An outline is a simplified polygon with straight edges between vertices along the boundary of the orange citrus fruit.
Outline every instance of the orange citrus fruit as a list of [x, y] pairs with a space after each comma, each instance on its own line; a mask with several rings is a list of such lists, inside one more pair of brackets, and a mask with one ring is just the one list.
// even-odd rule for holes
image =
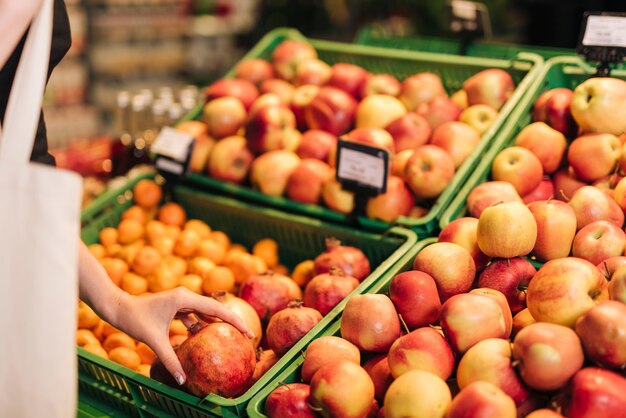
[[180, 278], [179, 285], [187, 288], [193, 292], [198, 294], [202, 294], [203, 278], [196, 274], [187, 274]]
[[156, 359], [156, 355], [152, 349], [146, 344], [142, 342], [138, 342], [136, 346], [136, 350], [140, 358], [142, 364], [152, 364], [155, 359]]
[[141, 207], [137, 205], [133, 205], [124, 211], [121, 216], [121, 220], [129, 219], [133, 219], [138, 221], [143, 224], [147, 223], [148, 216], [145, 210]]
[[101, 260], [101, 263], [108, 275], [115, 284], [119, 286], [123, 277], [123, 275], [129, 271], [129, 268], [125, 261], [117, 258], [105, 258]]
[[204, 294], [208, 295], [214, 292], [220, 291], [233, 292], [236, 283], [234, 273], [227, 267], [221, 266], [217, 266], [203, 275], [202, 289]]
[[184, 209], [178, 204], [173, 202], [169, 202], [159, 208], [157, 215], [157, 219], [169, 225], [174, 225], [182, 228], [186, 221], [186, 214]]
[[144, 276], [149, 274], [156, 270], [156, 269], [161, 263], [161, 256], [159, 252], [153, 247], [149, 246], [143, 246], [137, 253], [132, 263], [132, 269], [137, 273]]
[[296, 265], [292, 273], [291, 277], [300, 287], [304, 288], [309, 281], [313, 278], [314, 260], [305, 260]]
[[102, 345], [104, 349], [108, 352], [117, 347], [125, 347], [130, 348], [134, 350], [136, 345], [134, 340], [129, 336], [121, 332], [117, 332], [119, 333], [114, 333], [110, 335], [103, 341]]
[[120, 286], [123, 290], [132, 295], [140, 295], [148, 292], [148, 280], [144, 277], [143, 277], [131, 272], [128, 272], [123, 276], [122, 281]]
[[204, 222], [196, 219], [191, 219], [186, 222], [182, 230], [194, 230], [199, 235], [201, 239], [205, 239], [210, 237], [211, 232], [211, 228]]
[[76, 333], [76, 342], [78, 346], [84, 346], [90, 344], [100, 345], [99, 341], [92, 331], [87, 329], [78, 329]]
[[148, 209], [157, 207], [161, 200], [162, 196], [162, 192], [161, 187], [152, 180], [145, 179], [140, 181], [134, 186], [133, 191], [134, 199], [137, 204], [142, 207]]
[[195, 255], [208, 258], [216, 264], [221, 264], [224, 260], [226, 253], [226, 249], [219, 243], [209, 238], [201, 241]]
[[106, 227], [99, 231], [99, 237], [100, 243], [106, 247], [118, 243], [118, 229], [111, 227]]
[[89, 251], [95, 258], [99, 260], [105, 257], [107, 254], [106, 248], [101, 244], [93, 244], [88, 247]]
[[143, 238], [145, 230], [143, 223], [140, 222], [134, 219], [125, 219], [120, 222], [118, 226], [118, 239], [119, 243], [124, 244], [129, 244]]
[[279, 263], [278, 248], [278, 244], [272, 239], [267, 238], [259, 241], [254, 245], [252, 250], [252, 254], [259, 257], [263, 259], [263, 260], [269, 268], [273, 268]]
[[109, 358], [107, 353], [102, 346], [98, 343], [99, 344], [85, 344], [82, 348], [91, 353], [106, 359], [110, 359]]
[[159, 266], [154, 272], [147, 276], [149, 287], [149, 292], [158, 292], [173, 289], [178, 286], [179, 280], [177, 276], [169, 269], [163, 266]]
[[92, 329], [96, 327], [100, 323], [100, 319], [94, 311], [87, 304], [82, 301], [79, 301], [78, 308], [78, 328], [83, 329]]
[[139, 356], [135, 350], [127, 347], [120, 346], [115, 348], [108, 352], [109, 359], [128, 368], [132, 370], [136, 370], [141, 363]]
[[201, 239], [197, 232], [190, 230], [183, 230], [176, 241], [174, 248], [174, 253], [182, 257], [187, 258], [193, 256], [196, 252], [201, 242]]

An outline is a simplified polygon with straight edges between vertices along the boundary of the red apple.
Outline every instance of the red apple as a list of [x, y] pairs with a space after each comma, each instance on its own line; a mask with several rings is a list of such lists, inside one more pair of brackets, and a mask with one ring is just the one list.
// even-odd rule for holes
[[265, 107], [276, 106], [284, 105], [279, 96], [273, 93], [266, 93], [261, 95], [255, 100], [250, 109], [248, 115], [250, 117], [255, 114], [261, 109]]
[[626, 268], [619, 268], [611, 275], [608, 290], [610, 299], [618, 301], [626, 304]]
[[374, 398], [374, 385], [368, 374], [361, 366], [350, 361], [341, 360], [326, 364], [319, 368], [311, 379], [309, 400], [314, 410], [318, 411], [322, 416], [349, 417], [366, 417], [371, 408]]
[[594, 264], [598, 264], [608, 258], [622, 255], [626, 246], [626, 233], [614, 224], [607, 221], [598, 221], [588, 224], [577, 232], [573, 242], [572, 253], [573, 257], [579, 257], [589, 261]]
[[390, 175], [398, 177], [403, 179], [407, 162], [415, 151], [411, 149], [407, 149], [394, 154], [391, 158], [390, 167]]
[[569, 393], [571, 401], [566, 410], [567, 416], [573, 418], [593, 418], [597, 417], [608, 418], [618, 418], [623, 416], [623, 413], [626, 408], [626, 379], [615, 372], [598, 368], [589, 367], [578, 371], [574, 376]]
[[542, 261], [546, 261], [554, 259], [569, 256], [576, 233], [576, 215], [573, 209], [567, 203], [556, 200], [544, 200], [532, 202], [527, 205], [533, 216], [537, 225], [537, 239], [533, 248], [532, 254]]
[[593, 182], [592, 185], [601, 189], [608, 196], [612, 198], [617, 202], [620, 207], [626, 206], [626, 202], [624, 202], [626, 193], [625, 194], [626, 185], [622, 185], [618, 191], [617, 188], [620, 182], [624, 177], [617, 173], [613, 173]]
[[419, 146], [427, 144], [431, 135], [432, 131], [426, 119], [418, 115], [414, 112], [409, 112], [393, 121], [384, 128], [393, 136], [396, 151], [413, 150]]
[[418, 271], [408, 271], [399, 274], [394, 277], [389, 286], [389, 296], [394, 304], [399, 314], [409, 330], [412, 330], [435, 323], [438, 319], [441, 308], [441, 304], [437, 290], [437, 286], [434, 280], [429, 274]]
[[239, 99], [247, 111], [250, 108], [259, 95], [259, 92], [253, 83], [247, 80], [241, 79], [221, 79], [216, 81], [206, 88], [205, 93], [205, 98], [206, 102], [222, 97], [231, 96]]
[[235, 135], [243, 125], [246, 119], [246, 110], [240, 100], [234, 97], [227, 96], [213, 99], [205, 105], [203, 111], [203, 119], [207, 125], [209, 135], [217, 139], [229, 136]]
[[357, 106], [355, 124], [356, 128], [378, 128], [383, 129], [392, 122], [405, 115], [407, 111], [402, 102], [393, 96], [378, 94], [376, 95], [370, 95], [363, 99]]
[[519, 362], [518, 369], [522, 380], [531, 388], [542, 391], [556, 390], [565, 386], [571, 377], [583, 366], [584, 356], [580, 340], [574, 331], [570, 328], [557, 324], [537, 322], [524, 327], [515, 337], [513, 347], [513, 357]]
[[433, 198], [439, 196], [449, 184], [454, 176], [455, 170], [454, 162], [450, 156], [442, 149], [433, 145], [424, 145], [415, 149], [413, 154], [406, 164], [405, 171], [405, 179], [416, 197], [421, 198]]
[[464, 389], [454, 398], [446, 415], [446, 418], [461, 418], [488, 417], [517, 418], [515, 402], [509, 396], [496, 386], [490, 383], [481, 381], [476, 381], [469, 385]]
[[440, 323], [453, 349], [459, 353], [463, 353], [480, 341], [490, 338], [508, 338], [507, 327], [500, 305], [495, 299], [480, 294], [464, 293], [450, 297], [443, 305], [440, 316]]
[[560, 200], [569, 201], [573, 196], [577, 190], [587, 185], [587, 183], [577, 180], [571, 167], [558, 170], [553, 176], [553, 180], [555, 192], [555, 197]]
[[354, 98], [343, 91], [337, 88], [329, 86], [320, 87], [318, 94], [305, 109], [304, 116], [307, 126], [311, 129], [320, 129], [328, 132], [336, 136], [338, 136], [346, 132], [352, 125], [357, 106], [357, 102]]
[[583, 132], [596, 132], [620, 135], [626, 132], [626, 108], [622, 105], [626, 99], [626, 81], [618, 78], [608, 77], [594, 77], [586, 80], [575, 88], [570, 108], [573, 117]]
[[445, 380], [451, 376], [455, 366], [454, 355], [450, 345], [442, 334], [433, 328], [427, 327], [421, 327], [397, 339], [393, 344], [389, 350], [388, 359], [389, 368], [394, 379], [412, 370], [421, 370], [430, 372]]
[[460, 89], [453, 93], [450, 98], [453, 101], [463, 109], [465, 109], [468, 107], [467, 94], [463, 89]]
[[[359, 143], [384, 149], [390, 152], [391, 156], [395, 151], [394, 142], [392, 136], [385, 130], [381, 128], [356, 128], [348, 133], [346, 139], [350, 141]], [[331, 154], [334, 152], [331, 149]]]
[[336, 179], [334, 175], [325, 182], [322, 188], [322, 198], [327, 207], [335, 211], [346, 214], [351, 213], [354, 209], [355, 202], [354, 193], [343, 189], [341, 185]]
[[458, 168], [472, 153], [480, 141], [480, 137], [471, 127], [461, 122], [451, 121], [439, 125], [434, 131], [431, 140], [432, 145], [438, 146], [448, 153], [452, 157], [455, 167]]
[[261, 154], [268, 151], [279, 150], [283, 150], [295, 151], [299, 144], [300, 138], [300, 134], [296, 129], [296, 123], [294, 114], [289, 108], [283, 105], [263, 107], [251, 116], [246, 125], [246, 137], [248, 141], [250, 149], [257, 154]]
[[480, 184], [472, 189], [467, 198], [467, 206], [469, 214], [475, 218], [479, 218], [483, 211], [487, 208], [500, 203], [513, 202], [513, 201], [522, 202], [522, 198], [521, 198], [512, 184], [504, 181], [487, 181], [487, 182]]
[[315, 414], [308, 404], [310, 389], [309, 385], [301, 383], [280, 384], [274, 391], [272, 391], [265, 401], [264, 411], [267, 416], [273, 418], [286, 418], [296, 416], [304, 418], [314, 418]]
[[326, 63], [318, 59], [311, 59], [302, 61], [297, 65], [294, 83], [297, 86], [310, 85], [321, 86], [327, 83], [331, 76], [331, 67]]
[[536, 273], [536, 270], [530, 262], [524, 258], [516, 257], [516, 258], [497, 260], [490, 263], [480, 275], [478, 279], [478, 286], [495, 289], [503, 293], [507, 300], [512, 313], [517, 313], [526, 307], [526, 289], [529, 283]]
[[331, 75], [327, 85], [338, 88], [344, 91], [354, 97], [357, 98], [362, 87], [369, 75], [367, 71], [361, 67], [347, 63], [336, 63], [331, 68]]
[[508, 340], [499, 338], [490, 338], [478, 342], [465, 353], [458, 364], [456, 375], [458, 385], [463, 390], [475, 382], [487, 382], [493, 384], [513, 399], [516, 405], [520, 405], [528, 399], [529, 391], [515, 371], [513, 364], [513, 356], [511, 344]]
[[356, 345], [360, 349], [375, 352], [387, 352], [393, 343], [400, 335], [401, 331], [397, 312], [392, 302], [385, 294], [365, 294], [363, 295], [355, 295], [350, 298], [345, 306], [341, 321], [341, 336]]
[[615, 201], [602, 192], [601, 190], [593, 186], [584, 186], [577, 190], [571, 198], [568, 203], [573, 208], [576, 215], [577, 223], [577, 229], [579, 230], [590, 223], [601, 220], [605, 220], [610, 222], [621, 228], [624, 222], [624, 213]]
[[299, 165], [300, 159], [295, 153], [285, 150], [276, 150], [267, 152], [255, 159], [252, 165], [250, 178], [251, 182], [261, 193], [272, 196], [282, 196], [284, 193], [291, 175]]
[[492, 176], [495, 181], [506, 181], [510, 182], [521, 196], [523, 196], [534, 190], [541, 182], [544, 174], [542, 165], [539, 159], [530, 151], [524, 147], [513, 146], [504, 149], [496, 156], [492, 164]]
[[369, 199], [366, 206], [366, 216], [370, 218], [379, 219], [388, 222], [394, 222], [398, 217], [408, 215], [414, 205], [415, 200], [411, 192], [401, 178], [393, 176], [389, 176], [387, 180], [387, 187], [386, 192], [375, 197]]
[[430, 275], [435, 281], [441, 301], [444, 301], [457, 294], [469, 291], [474, 280], [475, 274], [475, 267], [474, 262], [469, 252], [459, 245], [453, 243], [443, 242], [439, 242], [427, 246], [423, 250], [419, 252], [414, 261], [413, 266], [414, 270], [421, 271]]
[[266, 60], [259, 58], [250, 58], [252, 59], [247, 59], [238, 64], [235, 70], [235, 76], [238, 78], [247, 80], [253, 83], [254, 85], [259, 86], [263, 81], [274, 77], [274, 70], [271, 64]]
[[486, 208], [480, 215], [477, 227], [477, 243], [482, 252], [491, 257], [498, 258], [512, 258], [527, 255], [534, 247], [537, 236], [537, 224], [531, 212], [522, 202], [508, 202]]
[[399, 81], [392, 75], [384, 73], [382, 74], [370, 74], [363, 84], [362, 84], [359, 96], [362, 99], [370, 95], [377, 94], [384, 94], [396, 97], [399, 94], [401, 85]]
[[599, 303], [576, 321], [575, 330], [581, 341], [587, 358], [600, 366], [620, 370], [626, 365], [626, 305], [618, 301], [610, 300]]
[[442, 229], [438, 237], [439, 242], [451, 242], [460, 245], [468, 251], [474, 260], [477, 271], [482, 270], [491, 259], [483, 253], [478, 246], [476, 231], [477, 231], [478, 219], [471, 217], [462, 217], [451, 222]]
[[556, 88], [547, 91], [541, 94], [536, 101], [533, 108], [532, 116], [534, 121], [539, 121], [544, 122], [567, 137], [570, 138], [576, 135], [578, 128], [571, 114], [570, 108], [573, 95], [573, 91], [567, 88]]
[[242, 183], [246, 178], [254, 157], [252, 153], [248, 148], [246, 139], [239, 136], [233, 136], [222, 139], [216, 143], [209, 157], [207, 169], [210, 176], [220, 180], [235, 183]]
[[538, 158], [541, 163], [545, 173], [550, 174], [558, 169], [564, 156], [567, 143], [565, 136], [560, 132], [552, 128], [543, 122], [535, 122], [522, 129], [515, 139], [515, 145], [528, 149]]
[[189, 166], [190, 171], [196, 173], [202, 173], [207, 167], [210, 155], [216, 143], [214, 139], [207, 137], [200, 137], [195, 139], [195, 141], [190, 159]]
[[463, 84], [463, 89], [467, 93], [468, 105], [485, 104], [497, 110], [499, 110], [510, 97], [513, 93], [515, 86], [512, 78], [505, 70], [492, 68], [483, 70], [469, 78]]
[[419, 370], [412, 370], [395, 379], [387, 391], [384, 401], [384, 418], [404, 418], [408, 417], [423, 418], [431, 417], [443, 418], [451, 402], [451, 392], [445, 381], [430, 372]]
[[360, 364], [360, 351], [355, 345], [344, 339], [334, 336], [322, 336], [312, 341], [307, 348], [305, 353], [304, 360], [301, 369], [301, 376], [303, 381], [308, 383], [319, 368], [328, 363], [339, 360], [353, 361], [356, 364]]
[[611, 279], [613, 275], [617, 270], [626, 265], [626, 256], [618, 256], [614, 257], [611, 257], [604, 260], [596, 265], [596, 266], [601, 272], [607, 280]]
[[407, 78], [402, 82], [400, 92], [398, 97], [409, 111], [413, 111], [417, 109], [420, 104], [428, 102], [435, 97], [447, 97], [447, 94], [439, 75], [427, 72], [423, 72], [411, 76]]
[[532, 191], [522, 197], [523, 202], [526, 204], [537, 201], [543, 201], [551, 199], [555, 197], [554, 185], [552, 181], [549, 177], [544, 177], [537, 187]]
[[287, 105], [291, 102], [293, 95], [295, 91], [295, 86], [288, 82], [284, 80], [276, 78], [263, 81], [259, 89], [262, 94], [266, 94], [271, 93], [277, 95], [280, 99], [282, 104]]
[[589, 134], [576, 138], [570, 145], [567, 156], [568, 161], [578, 179], [591, 182], [606, 176], [614, 172], [619, 160], [621, 152], [621, 144], [619, 140], [616, 136], [609, 134]]
[[530, 313], [529, 308], [525, 308], [518, 312], [513, 318], [513, 322], [512, 337], [514, 337], [520, 330], [529, 325], [536, 322]]
[[626, 213], [626, 180], [622, 179], [616, 185], [612, 196], [615, 201], [622, 210], [622, 211]]
[[596, 267], [588, 261], [572, 257], [550, 260], [542, 266], [529, 284], [526, 301], [531, 314], [538, 322], [548, 322], [573, 327], [577, 319], [602, 300], [607, 299], [607, 281]]
[[293, 81], [296, 73], [296, 70], [300, 62], [318, 58], [317, 57], [317, 52], [312, 46], [304, 42], [292, 40], [285, 40], [276, 47], [272, 53], [272, 62], [277, 74], [282, 78], [289, 81]]
[[374, 384], [375, 390], [375, 399], [382, 405], [385, 394], [389, 386], [393, 382], [394, 378], [391, 374], [387, 357], [384, 353], [373, 357], [364, 363], [363, 367], [368, 373]]
[[481, 136], [490, 128], [497, 119], [499, 115], [498, 111], [488, 105], [482, 104], [477, 104], [470, 106], [463, 110], [459, 117], [459, 121], [465, 123], [471, 127]]
[[314, 158], [326, 162], [328, 161], [330, 150], [337, 144], [337, 137], [327, 132], [320, 130], [308, 130], [302, 134], [299, 145], [296, 152], [302, 159], [309, 158]]
[[478, 287], [470, 290], [469, 294], [476, 294], [484, 296], [489, 297], [496, 301], [500, 306], [505, 324], [505, 334], [510, 335], [512, 331], [512, 313], [509, 304], [505, 295], [500, 291], [492, 288], [482, 287]]
[[299, 202], [315, 204], [319, 202], [321, 198], [323, 184], [333, 175], [333, 171], [325, 162], [315, 159], [302, 159], [297, 167], [291, 174], [288, 181], [286, 192], [287, 196], [292, 199]]
[[433, 130], [435, 130], [444, 123], [458, 120], [463, 109], [450, 99], [443, 96], [438, 96], [431, 99], [430, 101], [422, 103], [416, 108], [416, 113], [422, 116], [426, 119]]
[[537, 409], [530, 413], [531, 414], [526, 415], [526, 418], [563, 418], [563, 416], [553, 410], [545, 408], [540, 408], [542, 409]]
[[294, 114], [298, 128], [302, 130], [306, 130], [306, 123], [304, 113], [306, 108], [316, 96], [319, 91], [319, 87], [312, 85], [304, 85], [295, 89], [290, 104], [290, 108]]

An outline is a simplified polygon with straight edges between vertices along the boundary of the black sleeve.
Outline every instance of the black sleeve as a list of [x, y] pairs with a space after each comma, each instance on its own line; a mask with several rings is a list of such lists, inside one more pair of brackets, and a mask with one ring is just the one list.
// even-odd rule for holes
[[[48, 71], [48, 79], [52, 71], [65, 55], [69, 49], [71, 42], [71, 36], [68, 16], [66, 8], [63, 0], [54, 0], [54, 17], [50, 59]], [[25, 35], [20, 41], [7, 62], [0, 70], [0, 120], [4, 120], [5, 112], [10, 91], [24, 45], [25, 39]], [[55, 165], [55, 160], [48, 152], [47, 136], [43, 112], [41, 112], [35, 142], [31, 156], [31, 160], [51, 165]]]

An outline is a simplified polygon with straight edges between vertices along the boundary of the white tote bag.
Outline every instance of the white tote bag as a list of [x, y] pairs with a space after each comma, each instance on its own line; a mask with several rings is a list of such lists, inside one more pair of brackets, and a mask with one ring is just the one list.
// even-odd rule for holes
[[7, 108], [3, 130], [0, 134], [0, 410], [0, 417], [55, 417], [64, 418], [76, 416], [77, 378], [77, 364], [75, 339], [78, 286], [77, 275], [81, 181], [76, 174], [29, 162], [39, 117], [49, 58], [52, 28], [52, 0], [43, 0], [41, 10], [31, 26], [16, 75]]

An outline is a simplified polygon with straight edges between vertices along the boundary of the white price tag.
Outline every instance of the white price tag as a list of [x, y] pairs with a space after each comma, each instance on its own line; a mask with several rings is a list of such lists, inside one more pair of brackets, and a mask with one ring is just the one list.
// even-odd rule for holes
[[161, 130], [155, 141], [151, 146], [151, 151], [156, 154], [164, 156], [180, 162], [184, 162], [187, 160], [194, 138], [190, 135], [170, 127], [164, 127]]
[[473, 2], [464, 0], [455, 0], [451, 2], [453, 13], [459, 18], [467, 20], [475, 20], [477, 13], [477, 4]]
[[341, 154], [339, 165], [339, 176], [344, 179], [351, 180], [376, 188], [382, 188], [384, 184], [385, 172], [384, 160], [380, 158], [362, 153], [354, 150], [346, 149]]
[[588, 16], [585, 32], [583, 37], [582, 44], [586, 46], [601, 46], [626, 48], [626, 17], [620, 16], [613, 16], [592, 15]]

